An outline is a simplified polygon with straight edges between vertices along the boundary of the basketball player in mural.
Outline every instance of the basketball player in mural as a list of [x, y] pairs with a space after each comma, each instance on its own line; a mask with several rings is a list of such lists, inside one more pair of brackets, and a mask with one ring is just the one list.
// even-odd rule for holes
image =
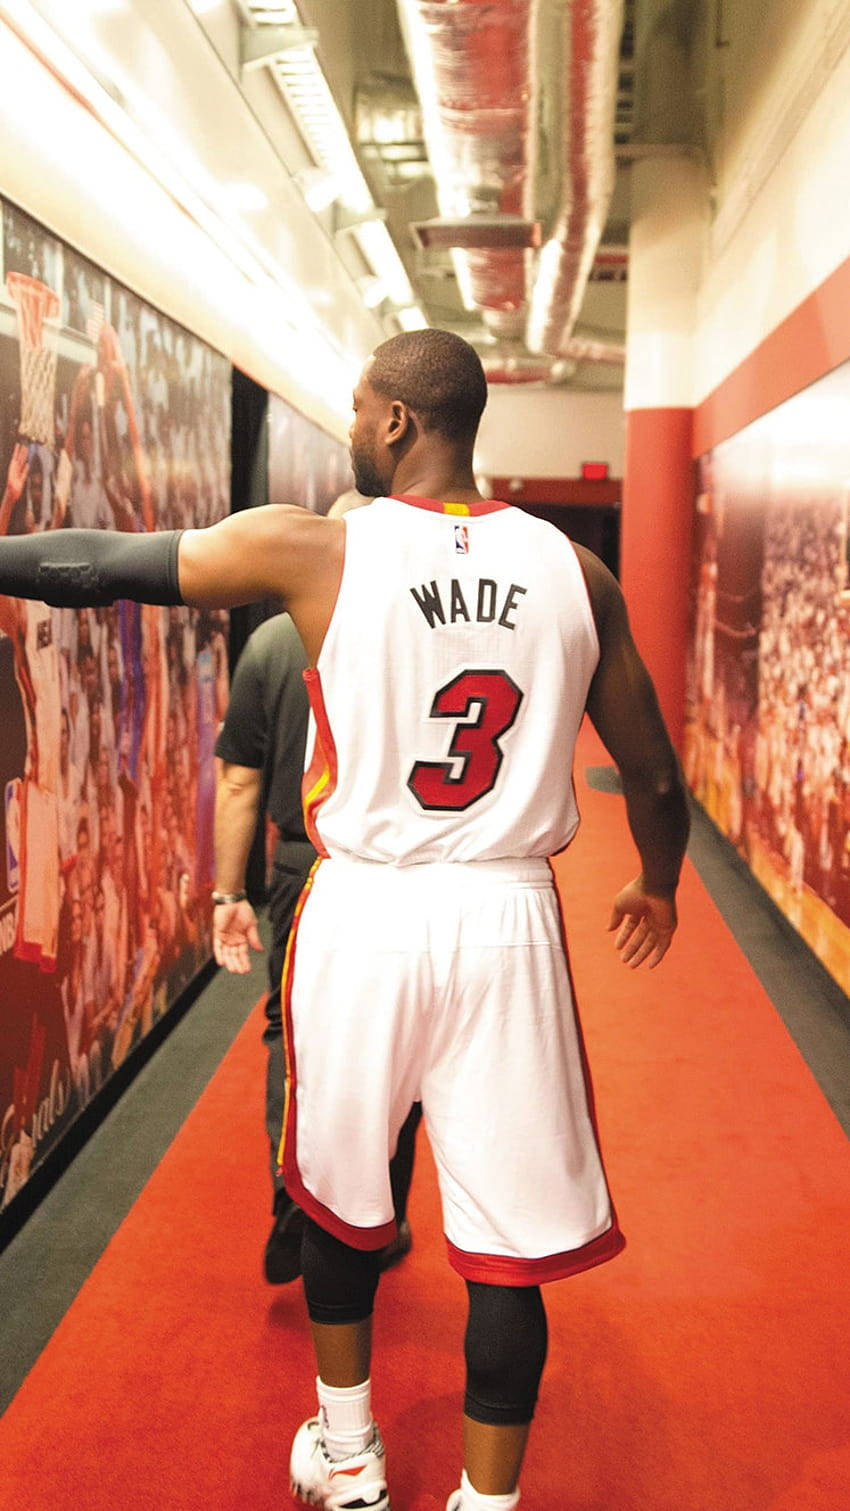
[[[0, 595], [0, 630], [8, 636], [13, 646], [15, 675], [20, 693], [26, 727], [26, 762], [20, 790], [20, 884], [15, 951], [16, 957], [30, 961], [51, 972], [56, 966], [60, 894], [59, 777], [61, 718], [59, 657], [54, 629], [55, 612], [44, 604]], [[0, 508], [0, 536], [8, 535], [11, 517], [23, 494], [29, 471], [29, 446], [19, 441], [13, 449]], [[31, 530], [35, 527], [31, 510], [25, 516]]]

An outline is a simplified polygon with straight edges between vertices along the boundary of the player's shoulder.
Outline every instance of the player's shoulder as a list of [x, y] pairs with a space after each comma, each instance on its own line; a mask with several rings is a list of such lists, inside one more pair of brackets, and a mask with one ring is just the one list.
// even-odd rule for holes
[[600, 558], [588, 548], [573, 541], [573, 549], [584, 578], [597, 629], [602, 633], [608, 627], [613, 627], [625, 619], [625, 605], [621, 589], [614, 575]]

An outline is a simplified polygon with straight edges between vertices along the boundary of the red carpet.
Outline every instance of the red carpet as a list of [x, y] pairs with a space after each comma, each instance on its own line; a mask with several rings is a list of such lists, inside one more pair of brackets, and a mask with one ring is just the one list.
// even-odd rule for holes
[[[850, 1173], [845, 1136], [692, 869], [685, 874], [675, 949], [658, 971], [631, 973], [619, 964], [605, 930], [612, 894], [636, 871], [619, 798], [587, 791], [579, 780], [584, 825], [578, 842], [558, 866], [609, 1174], [629, 1247], [613, 1264], [547, 1288], [551, 1355], [522, 1483], [525, 1511], [839, 1511], [850, 1502], [850, 1431], [846, 1403]], [[272, 1292], [259, 1276], [268, 1200], [261, 1099], [263, 1071], [259, 1016], [255, 1012], [0, 1423], [0, 1511], [287, 1511], [287, 1449], [296, 1426], [313, 1407], [312, 1370], [302, 1297], [294, 1286]], [[430, 1158], [422, 1135], [411, 1209], [414, 1253], [382, 1282], [376, 1331], [375, 1401], [390, 1456], [394, 1511], [439, 1511], [458, 1480], [463, 1286], [445, 1262]], [[592, 737], [583, 736], [578, 771], [607, 758]]]

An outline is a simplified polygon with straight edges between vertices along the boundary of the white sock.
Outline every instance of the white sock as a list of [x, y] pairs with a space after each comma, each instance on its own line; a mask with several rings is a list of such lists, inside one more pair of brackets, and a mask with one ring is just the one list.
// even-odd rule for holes
[[351, 1387], [331, 1387], [317, 1377], [316, 1382], [323, 1441], [330, 1457], [340, 1459], [359, 1453], [367, 1447], [373, 1436], [373, 1423], [371, 1411], [371, 1379]]
[[512, 1511], [519, 1505], [520, 1493], [518, 1488], [508, 1494], [487, 1495], [475, 1490], [469, 1480], [464, 1469], [461, 1477], [462, 1501], [462, 1511]]

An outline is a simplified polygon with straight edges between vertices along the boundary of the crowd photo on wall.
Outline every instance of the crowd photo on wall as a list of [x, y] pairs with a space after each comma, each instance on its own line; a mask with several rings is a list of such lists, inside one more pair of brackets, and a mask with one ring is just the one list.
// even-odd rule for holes
[[[228, 698], [227, 615], [118, 603], [101, 609], [72, 611], [0, 596], [0, 778], [3, 836], [0, 876], [0, 998], [4, 1004], [0, 1072], [0, 1203], [6, 1207], [45, 1152], [209, 956], [215, 735]], [[0, 534], [83, 526], [130, 531], [207, 525], [229, 512], [230, 366], [223, 357], [123, 288], [8, 204], [4, 204], [0, 290]]]
[[691, 632], [684, 762], [689, 784], [700, 802], [743, 856], [760, 882], [845, 991], [850, 991], [850, 463], [844, 430], [831, 417], [845, 413], [850, 392], [849, 362], [701, 458], [695, 521]]

